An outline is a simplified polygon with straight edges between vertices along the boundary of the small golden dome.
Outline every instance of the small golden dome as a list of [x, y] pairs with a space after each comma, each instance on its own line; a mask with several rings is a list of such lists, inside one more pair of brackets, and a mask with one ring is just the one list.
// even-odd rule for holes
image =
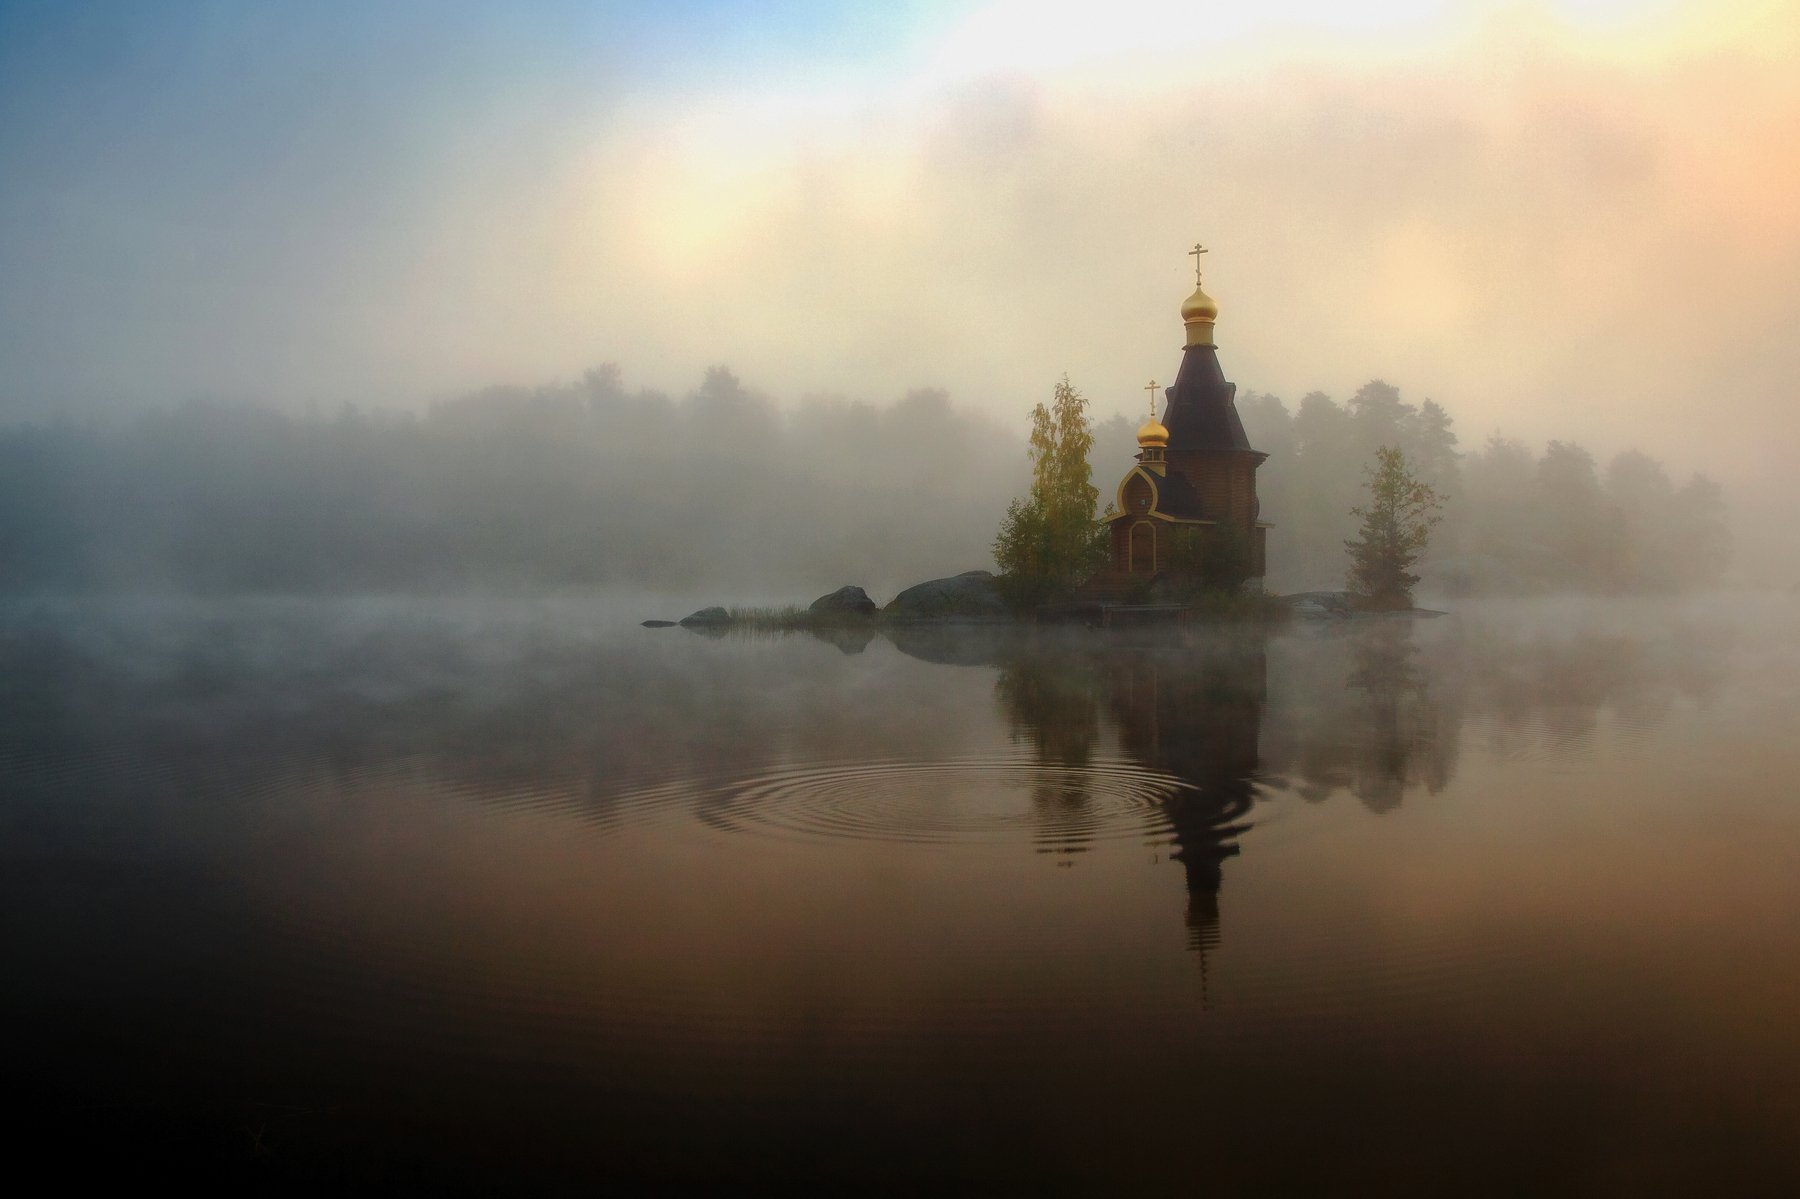
[[1159, 448], [1166, 447], [1169, 437], [1169, 430], [1161, 423], [1153, 417], [1137, 430], [1137, 440], [1141, 448]]

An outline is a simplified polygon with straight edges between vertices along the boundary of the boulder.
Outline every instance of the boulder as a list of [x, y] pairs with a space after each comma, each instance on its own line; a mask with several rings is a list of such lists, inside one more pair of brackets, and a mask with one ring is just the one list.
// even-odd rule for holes
[[831, 616], [851, 615], [860, 616], [871, 616], [877, 611], [877, 605], [860, 586], [846, 585], [827, 595], [819, 597], [809, 607], [809, 611], [815, 614]]
[[714, 606], [701, 609], [678, 621], [681, 626], [690, 628], [701, 627], [721, 627], [731, 624], [731, 616], [724, 607]]
[[904, 619], [1001, 619], [1009, 614], [997, 588], [995, 576], [986, 570], [976, 570], [945, 578], [935, 579], [912, 586], [899, 593], [883, 610], [890, 615]]
[[1293, 594], [1281, 597], [1296, 617], [1344, 619], [1352, 614], [1354, 605], [1352, 593], [1341, 591], [1313, 591]]

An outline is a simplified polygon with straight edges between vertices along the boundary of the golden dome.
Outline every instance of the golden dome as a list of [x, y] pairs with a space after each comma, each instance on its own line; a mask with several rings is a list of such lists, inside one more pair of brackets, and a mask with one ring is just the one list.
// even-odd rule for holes
[[1169, 430], [1153, 416], [1137, 430], [1137, 440], [1141, 448], [1166, 447], [1169, 437]]
[[1181, 305], [1181, 315], [1187, 330], [1187, 346], [1211, 344], [1213, 328], [1218, 314], [1218, 303], [1197, 285], [1194, 291]]

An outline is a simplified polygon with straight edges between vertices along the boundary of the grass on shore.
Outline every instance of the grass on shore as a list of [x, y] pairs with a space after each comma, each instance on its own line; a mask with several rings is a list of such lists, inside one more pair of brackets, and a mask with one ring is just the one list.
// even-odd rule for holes
[[874, 617], [848, 613], [820, 613], [798, 605], [788, 605], [777, 607], [732, 607], [727, 610], [733, 625], [769, 630], [800, 630], [819, 627], [864, 624]]

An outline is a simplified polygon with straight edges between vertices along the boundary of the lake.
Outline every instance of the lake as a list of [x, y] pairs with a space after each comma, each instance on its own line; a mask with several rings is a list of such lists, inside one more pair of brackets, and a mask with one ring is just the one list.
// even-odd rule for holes
[[1800, 600], [1768, 595], [1701, 600], [1468, 602], [1441, 619], [1296, 626], [1269, 634], [1193, 627], [1112, 631], [952, 628], [713, 636], [635, 624], [671, 612], [578, 600], [19, 600], [0, 605], [0, 835], [5, 893], [4, 1032], [15, 1163], [50, 1163], [62, 1178], [176, 1176], [250, 1187], [669, 1185], [765, 1180], [891, 1190], [1399, 1193], [1793, 1193], [1800, 1172]]

